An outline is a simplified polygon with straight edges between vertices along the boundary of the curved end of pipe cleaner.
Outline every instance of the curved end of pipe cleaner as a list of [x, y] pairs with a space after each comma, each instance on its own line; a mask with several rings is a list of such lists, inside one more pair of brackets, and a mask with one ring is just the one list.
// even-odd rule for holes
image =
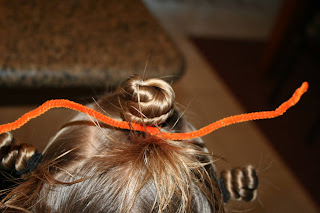
[[292, 106], [296, 104], [300, 99], [303, 94], [308, 91], [309, 86], [308, 82], [303, 82], [301, 86], [301, 87], [298, 88], [295, 92], [295, 94], [297, 94], [295, 97], [294, 101], [292, 102]]
[[[153, 127], [147, 127], [146, 129], [142, 126], [138, 124], [131, 124], [134, 130], [139, 131], [146, 131], [153, 135], [156, 135], [163, 138], [174, 140], [183, 140], [201, 137], [214, 131], [218, 129], [232, 124], [239, 123], [252, 120], [265, 119], [277, 117], [281, 115], [286, 112], [289, 108], [293, 106], [299, 101], [301, 97], [308, 89], [309, 85], [307, 82], [303, 82], [301, 86], [295, 91], [293, 95], [290, 99], [279, 106], [276, 110], [272, 111], [257, 112], [253, 113], [249, 113], [233, 116], [228, 117], [212, 123], [207, 126], [193, 132], [185, 133], [171, 133], [161, 132], [161, 129]], [[0, 134], [4, 132], [11, 131], [19, 128], [32, 119], [37, 117], [41, 115], [50, 109], [55, 108], [67, 108], [81, 112], [89, 115], [96, 118], [101, 121], [107, 124], [118, 128], [125, 129], [131, 129], [127, 122], [123, 121], [116, 120], [80, 104], [67, 100], [51, 100], [46, 102], [42, 105], [35, 109], [25, 114], [15, 121], [10, 123], [0, 125]]]

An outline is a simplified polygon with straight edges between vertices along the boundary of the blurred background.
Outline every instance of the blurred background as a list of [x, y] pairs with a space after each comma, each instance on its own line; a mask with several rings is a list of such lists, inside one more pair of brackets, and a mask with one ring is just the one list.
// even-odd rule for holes
[[319, 50], [320, 40], [320, 1], [278, 0], [267, 1], [263, 0], [235, 0], [225, 1], [221, 0], [205, 1], [157, 1], [145, 0], [161, 20], [170, 23], [169, 19], [173, 20], [175, 27], [184, 32], [190, 41], [201, 54], [247, 112], [276, 108], [285, 99], [304, 81], [308, 81], [310, 85], [310, 90], [301, 103], [288, 115], [269, 122], [261, 121], [255, 122], [269, 140], [272, 146], [303, 185], [313, 197], [316, 202], [320, 203], [318, 192], [320, 185], [318, 181], [320, 177], [320, 127], [320, 54]]
[[[251, 122], [222, 129], [204, 138], [212, 154], [225, 158], [216, 162], [219, 169], [252, 164], [259, 170], [260, 181], [259, 197], [254, 203], [246, 204], [234, 202], [229, 205], [229, 212], [319, 212], [320, 168], [320, 83], [319, 79], [320, 57], [320, 2], [316, 0], [154, 0], [56, 1], [34, 0], [30, 1], [0, 0], [0, 93], [2, 98], [0, 102], [0, 124], [10, 122], [49, 99], [58, 98], [68, 98], [86, 104], [106, 91], [112, 91], [126, 78], [136, 73], [149, 77], [159, 77], [171, 82], [177, 94], [177, 103], [190, 121], [198, 128], [224, 117], [251, 111], [272, 110], [288, 99], [303, 81], [308, 81], [311, 87], [299, 104], [278, 119]], [[25, 142], [35, 143], [41, 151], [49, 139], [72, 114], [67, 110], [54, 110], [31, 122], [13, 133]]]

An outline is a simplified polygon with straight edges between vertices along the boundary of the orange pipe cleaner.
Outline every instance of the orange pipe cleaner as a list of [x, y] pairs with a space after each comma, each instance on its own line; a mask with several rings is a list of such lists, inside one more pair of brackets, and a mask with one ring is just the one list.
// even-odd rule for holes
[[25, 114], [15, 121], [11, 123], [0, 125], [0, 134], [6, 132], [18, 129], [25, 124], [30, 120], [39, 116], [43, 114], [47, 111], [53, 108], [67, 108], [81, 112], [89, 115], [109, 125], [117, 128], [148, 132], [149, 134], [158, 136], [158, 137], [171, 140], [186, 140], [201, 137], [206, 135], [218, 129], [232, 124], [254, 120], [274, 118], [280, 116], [284, 113], [291, 107], [295, 105], [300, 99], [303, 94], [307, 91], [308, 87], [308, 83], [304, 82], [301, 87], [297, 89], [291, 98], [282, 104], [276, 109], [272, 111], [255, 112], [251, 113], [237, 115], [228, 117], [212, 123], [198, 130], [192, 132], [184, 133], [169, 133], [161, 131], [161, 128], [146, 126], [134, 123], [129, 123], [125, 121], [121, 121], [113, 119], [105, 115], [87, 107], [72, 101], [62, 99], [60, 100], [50, 100], [46, 102], [37, 108]]

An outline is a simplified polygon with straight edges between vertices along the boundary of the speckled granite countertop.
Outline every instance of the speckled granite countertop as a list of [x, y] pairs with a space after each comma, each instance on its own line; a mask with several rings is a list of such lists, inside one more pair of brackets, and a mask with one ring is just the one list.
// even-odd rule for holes
[[117, 85], [120, 81], [134, 73], [142, 74], [147, 61], [148, 65], [146, 75], [150, 77], [170, 76], [168, 80], [181, 76], [183, 69], [183, 59], [163, 30], [151, 15], [140, 0], [70, 0], [66, 1], [56, 0], [0, 0], [0, 87], [77, 87], [81, 86], [98, 87]]

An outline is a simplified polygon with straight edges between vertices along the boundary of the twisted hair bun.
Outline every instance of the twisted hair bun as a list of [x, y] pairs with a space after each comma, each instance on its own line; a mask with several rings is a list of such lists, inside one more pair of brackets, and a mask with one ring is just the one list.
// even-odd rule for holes
[[236, 168], [231, 170], [221, 171], [220, 186], [222, 191], [224, 195], [224, 200], [226, 203], [230, 199], [237, 200], [252, 201], [256, 198], [258, 182], [258, 178], [255, 169], [250, 165], [247, 166], [243, 168]]
[[1, 158], [0, 166], [4, 169], [10, 171], [14, 170], [15, 169], [18, 173], [19, 172], [25, 169], [28, 161], [37, 151], [36, 147], [32, 145], [30, 145], [23, 143], [19, 145], [10, 132], [5, 132], [7, 133], [0, 134], [0, 160]]
[[158, 79], [153, 79], [143, 80], [138, 76], [133, 76], [127, 80], [122, 89], [122, 94], [125, 99], [125, 103], [123, 105], [123, 116], [126, 121], [131, 122], [148, 125], [158, 125], [164, 122], [173, 114], [174, 108], [174, 104], [175, 94], [171, 86], [166, 82], [162, 80]]

